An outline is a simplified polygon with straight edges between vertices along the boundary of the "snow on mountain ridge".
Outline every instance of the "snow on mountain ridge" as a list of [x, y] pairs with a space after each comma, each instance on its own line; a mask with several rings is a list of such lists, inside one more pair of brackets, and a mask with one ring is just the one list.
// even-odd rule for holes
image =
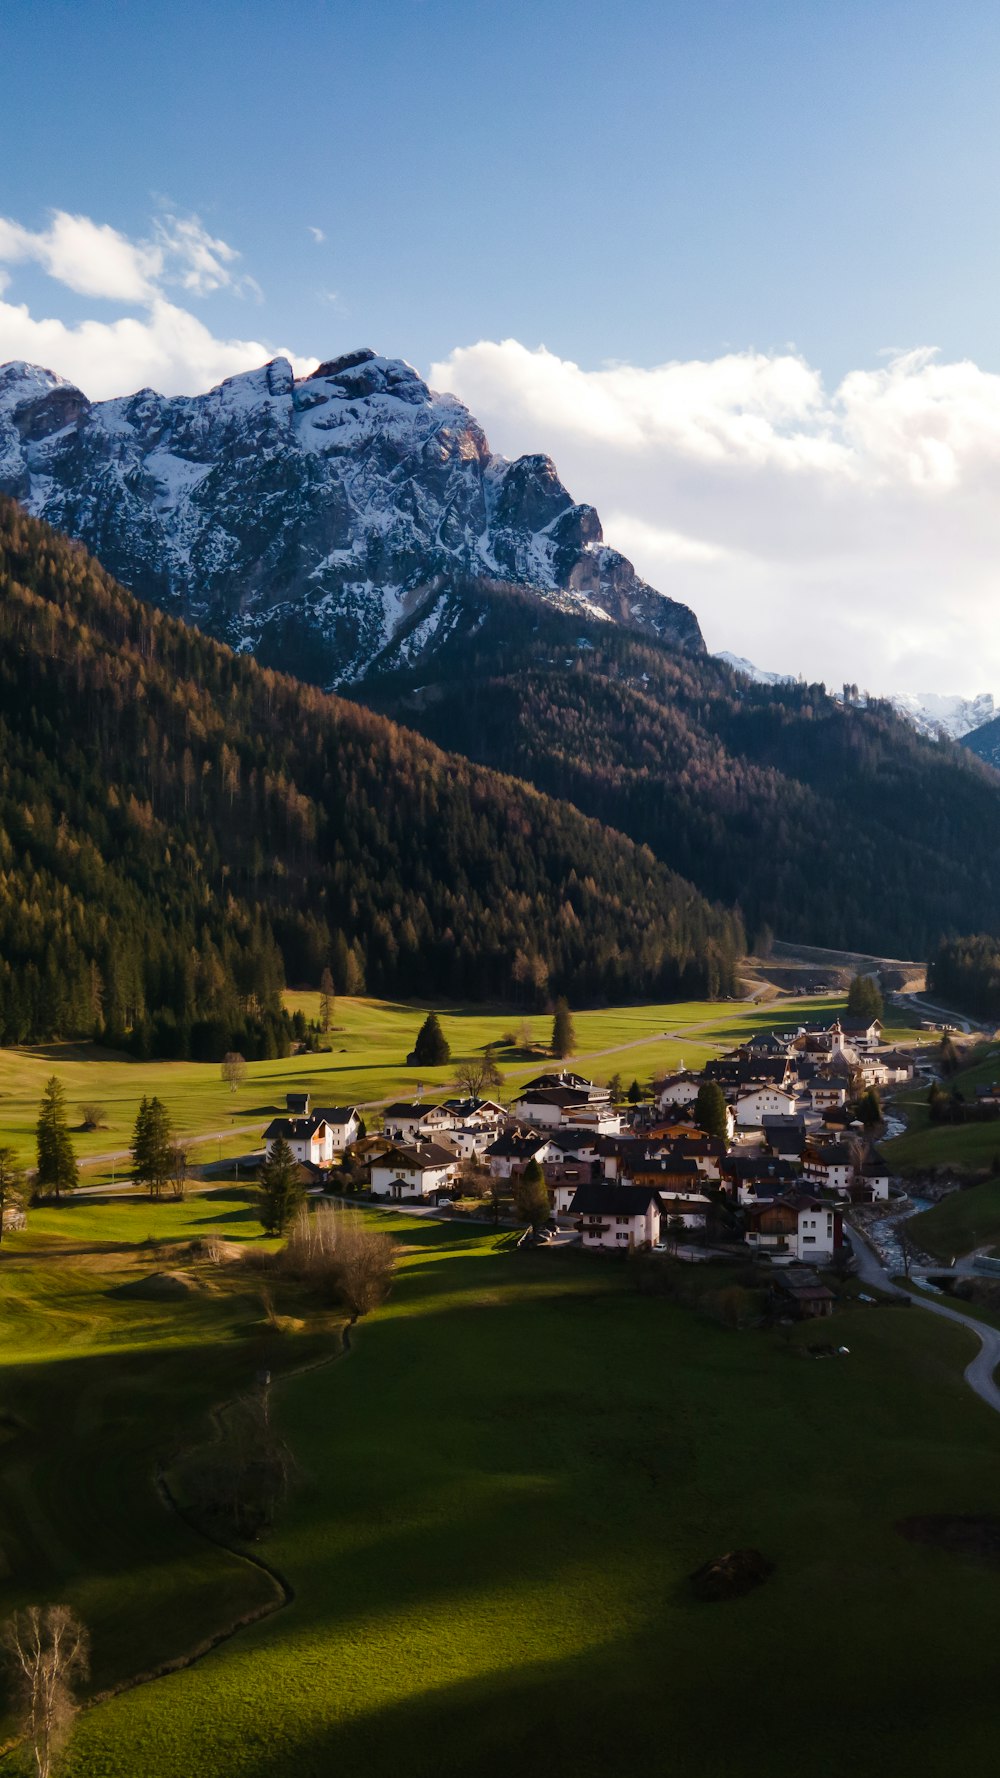
[[[983, 693], [971, 698], [931, 692], [889, 694], [883, 698], [867, 692], [857, 694], [857, 702], [864, 703], [871, 698], [887, 702], [920, 733], [930, 738], [961, 739], [1000, 714], [991, 693]], [[775, 685], [794, 682], [789, 676], [760, 669], [746, 658], [722, 651], [714, 657], [754, 683]]]
[[[482, 429], [456, 396], [432, 392], [411, 365], [364, 349], [324, 363], [300, 381], [283, 357], [227, 380], [202, 396], [163, 398], [150, 389], [96, 404], [49, 371], [19, 364], [0, 367], [0, 487], [50, 523], [81, 539], [116, 577], [140, 594], [270, 663], [327, 684], [358, 678], [422, 605], [454, 581], [510, 581], [556, 603], [634, 625], [698, 651], [704, 646], [694, 614], [642, 582], [626, 559], [606, 545], [595, 510], [574, 503], [545, 455], [509, 460], [492, 453]], [[424, 646], [435, 645], [432, 622]]]

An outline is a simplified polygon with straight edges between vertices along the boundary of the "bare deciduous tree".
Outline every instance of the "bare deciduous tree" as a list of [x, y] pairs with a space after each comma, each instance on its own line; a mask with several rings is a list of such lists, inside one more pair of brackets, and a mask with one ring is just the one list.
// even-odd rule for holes
[[21, 1732], [31, 1750], [37, 1778], [50, 1778], [55, 1758], [68, 1739], [77, 1709], [73, 1691], [75, 1682], [87, 1676], [89, 1649], [87, 1631], [67, 1605], [31, 1606], [7, 1619], [0, 1634], [0, 1645], [19, 1700]]
[[176, 1200], [184, 1200], [188, 1176], [188, 1152], [180, 1143], [175, 1143], [170, 1146], [168, 1154], [169, 1175], [168, 1180], [171, 1196]]
[[0, 1147], [0, 1241], [3, 1236], [5, 1215], [16, 1224], [20, 1222], [19, 1212], [23, 1211], [27, 1193], [23, 1170], [18, 1163], [15, 1150], [9, 1146]]
[[79, 1110], [84, 1131], [94, 1131], [106, 1124], [106, 1109], [104, 1105], [96, 1102], [87, 1102], [80, 1105]]
[[503, 1084], [503, 1077], [491, 1053], [487, 1052], [482, 1058], [474, 1058], [463, 1063], [456, 1072], [456, 1082], [467, 1098], [478, 1101], [482, 1099], [489, 1093], [499, 1091]]
[[292, 1452], [271, 1426], [268, 1376], [262, 1387], [231, 1402], [219, 1417], [218, 1436], [212, 1442], [191, 1452], [178, 1467], [183, 1486], [197, 1513], [217, 1525], [221, 1533], [251, 1541], [270, 1530], [290, 1488], [295, 1469]]
[[220, 1073], [223, 1080], [228, 1086], [231, 1093], [235, 1095], [246, 1079], [247, 1066], [244, 1057], [238, 1052], [232, 1051], [226, 1053], [220, 1066]]
[[395, 1259], [396, 1245], [391, 1236], [366, 1225], [355, 1214], [341, 1212], [335, 1256], [334, 1280], [341, 1300], [350, 1312], [352, 1322], [371, 1311], [385, 1300], [391, 1287]]

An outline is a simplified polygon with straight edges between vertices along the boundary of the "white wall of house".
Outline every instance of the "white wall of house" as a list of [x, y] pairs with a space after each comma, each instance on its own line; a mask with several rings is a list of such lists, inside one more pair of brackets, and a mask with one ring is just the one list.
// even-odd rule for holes
[[656, 1243], [660, 1238], [661, 1217], [652, 1199], [646, 1213], [636, 1215], [583, 1215], [581, 1233], [583, 1246], [591, 1248], [601, 1247], [626, 1251], [631, 1247]]
[[658, 1098], [658, 1104], [663, 1109], [672, 1106], [684, 1106], [692, 1103], [697, 1099], [699, 1084], [698, 1080], [683, 1078], [669, 1083], [662, 1089]]
[[845, 1194], [849, 1191], [854, 1179], [854, 1167], [849, 1164], [830, 1164], [809, 1160], [804, 1163], [804, 1172], [806, 1179], [816, 1185]]
[[796, 1098], [794, 1094], [773, 1086], [762, 1086], [738, 1097], [735, 1108], [735, 1120], [738, 1127], [760, 1126], [765, 1115], [794, 1115], [796, 1108]]
[[797, 1257], [804, 1261], [829, 1259], [835, 1250], [835, 1219], [834, 1212], [823, 1207], [810, 1210], [800, 1210], [798, 1218], [798, 1228], [796, 1244]]
[[[329, 1126], [324, 1125], [308, 1138], [300, 1138], [288, 1139], [288, 1145], [296, 1161], [301, 1164], [309, 1164], [319, 1167], [327, 1167], [331, 1165], [333, 1157], [332, 1135]], [[274, 1148], [275, 1137], [270, 1144], [269, 1151]]]
[[522, 1098], [513, 1102], [513, 1111], [519, 1119], [536, 1127], [557, 1128], [563, 1123], [562, 1109], [558, 1104], [527, 1098]]
[[381, 1162], [373, 1165], [371, 1173], [371, 1194], [376, 1197], [389, 1196], [391, 1187], [398, 1181], [407, 1189], [405, 1194], [416, 1198], [427, 1197], [449, 1184], [457, 1169], [456, 1163], [426, 1167], [419, 1167], [407, 1165], [393, 1166]]
[[331, 1153], [342, 1153], [359, 1138], [361, 1125], [360, 1120], [355, 1113], [347, 1122], [342, 1124], [336, 1123], [327, 1125], [331, 1132]]

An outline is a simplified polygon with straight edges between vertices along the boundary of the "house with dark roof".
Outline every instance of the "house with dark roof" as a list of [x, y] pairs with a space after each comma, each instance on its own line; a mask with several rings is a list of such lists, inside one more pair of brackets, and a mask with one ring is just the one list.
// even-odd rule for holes
[[365, 1135], [365, 1126], [357, 1107], [317, 1107], [316, 1115], [326, 1122], [331, 1132], [333, 1153], [342, 1153]]
[[286, 1142], [298, 1163], [319, 1168], [329, 1168], [333, 1159], [333, 1139], [331, 1130], [323, 1117], [317, 1114], [301, 1117], [274, 1118], [265, 1131], [263, 1139], [269, 1153], [278, 1140]]
[[830, 1261], [843, 1245], [843, 1217], [831, 1200], [802, 1192], [793, 1192], [773, 1200], [747, 1205], [744, 1242], [757, 1253], [781, 1260], [805, 1259], [821, 1263]]
[[569, 1206], [569, 1215], [573, 1217], [585, 1249], [601, 1248], [627, 1252], [631, 1249], [653, 1245], [660, 1240], [662, 1206], [657, 1190], [646, 1187], [613, 1185], [605, 1181], [579, 1186]]
[[452, 1183], [458, 1172], [458, 1157], [451, 1151], [432, 1142], [396, 1146], [373, 1162], [371, 1169], [371, 1189], [373, 1197], [394, 1201], [428, 1199]]
[[[548, 1135], [537, 1131], [523, 1131], [514, 1130], [505, 1132], [492, 1143], [485, 1153], [491, 1175], [496, 1178], [507, 1179], [520, 1172], [533, 1160], [541, 1164], [550, 1152], [550, 1143]], [[552, 1150], [552, 1158], [558, 1158], [559, 1150]]]
[[391, 1140], [398, 1142], [409, 1142], [432, 1138], [435, 1133], [440, 1133], [453, 1127], [453, 1119], [447, 1108], [439, 1104], [418, 1102], [395, 1102], [386, 1108], [383, 1116], [384, 1130]]

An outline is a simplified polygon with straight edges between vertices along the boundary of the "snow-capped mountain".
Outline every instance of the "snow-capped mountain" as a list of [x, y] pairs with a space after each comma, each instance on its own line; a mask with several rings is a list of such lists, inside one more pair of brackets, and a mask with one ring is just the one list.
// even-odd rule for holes
[[775, 685], [793, 682], [790, 676], [758, 668], [747, 659], [727, 651], [723, 651], [716, 654], [714, 658], [722, 662], [738, 674], [749, 679], [754, 683]]
[[971, 698], [924, 692], [913, 694], [894, 694], [888, 700], [899, 713], [908, 719], [920, 733], [935, 738], [943, 734], [953, 740], [961, 739], [1000, 714], [991, 693], [984, 693]]
[[32, 513], [81, 540], [116, 578], [140, 595], [265, 661], [326, 685], [354, 680], [404, 631], [409, 660], [433, 650], [439, 625], [453, 623], [462, 584], [514, 583], [571, 610], [639, 627], [694, 651], [705, 647], [693, 613], [643, 582], [623, 555], [605, 545], [596, 510], [573, 502], [547, 456], [531, 455], [512, 462], [492, 453], [476, 420], [453, 395], [433, 393], [409, 365], [362, 350], [329, 362], [299, 381], [282, 357], [194, 398], [164, 398], [151, 391], [96, 403], [51, 371], [17, 362], [0, 367], [0, 491], [13, 495]]

